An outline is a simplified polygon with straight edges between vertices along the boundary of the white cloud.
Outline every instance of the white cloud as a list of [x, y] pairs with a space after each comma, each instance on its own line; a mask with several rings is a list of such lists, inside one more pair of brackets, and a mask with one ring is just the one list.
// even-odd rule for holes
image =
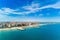
[[34, 3], [30, 5], [26, 6], [25, 6], [22, 8], [29, 11], [24, 13], [26, 14], [35, 13], [36, 12], [43, 9], [50, 8], [60, 9], [60, 1], [58, 2], [57, 2], [54, 4], [49, 5], [41, 7], [40, 8], [40, 4], [38, 3]]
[[32, 3], [31, 5], [23, 6], [22, 9], [27, 10], [29, 11], [20, 11], [16, 9], [20, 9], [19, 8], [15, 9], [7, 8], [1, 8], [0, 10], [0, 14], [20, 14], [18, 15], [23, 14], [27, 14], [34, 13], [40, 10], [47, 8], [51, 8], [60, 9], [60, 2], [57, 2], [57, 3], [45, 6], [42, 7], [41, 8], [39, 3]]
[[6, 14], [13, 13], [14, 10], [9, 8], [1, 8], [0, 10], [0, 14]]
[[21, 12], [19, 10], [7, 8], [1, 8], [0, 10], [0, 14], [24, 14], [29, 12], [23, 12], [25, 11]]
[[57, 2], [54, 4], [49, 5], [45, 6], [44, 6], [38, 9], [40, 9], [51, 8], [60, 9], [60, 1], [58, 2]]
[[52, 8], [55, 8], [60, 9], [60, 1], [55, 4], [51, 5]]
[[3, 11], [7, 13], [9, 13], [15, 11], [15, 10], [8, 8], [2, 8], [2, 12]]
[[[39, 4], [35, 4], [37, 3], [34, 4], [30, 4], [32, 5], [21, 7], [24, 9], [29, 11], [19, 11], [21, 10], [18, 8], [16, 9], [6, 8], [1, 8], [0, 10], [0, 14], [20, 14], [18, 15], [23, 14], [27, 14], [34, 13], [34, 12], [39, 10], [37, 9], [39, 6]], [[16, 10], [18, 9], [19, 9], [20, 10]]]
[[40, 6], [39, 7], [39, 3], [33, 3], [33, 4], [26, 6], [23, 7], [23, 9], [28, 10], [29, 13], [34, 13], [38, 11], [40, 10], [38, 10]]
[[[28, 11], [19, 11], [20, 10], [18, 7], [17, 9], [13, 9], [9, 8], [1, 8], [0, 11], [0, 19], [2, 19], [2, 20], [6, 18], [9, 18], [11, 21], [11, 17], [7, 16], [6, 15], [9, 14], [17, 14], [21, 15], [26, 14], [24, 15], [37, 12], [40, 10], [47, 8], [51, 8], [60, 9], [60, 2], [57, 2], [57, 3], [45, 6], [42, 7], [41, 8], [39, 3], [33, 3], [30, 5], [23, 6], [22, 9], [26, 10]], [[12, 20], [16, 20], [17, 18], [14, 19], [13, 17]], [[43, 16], [43, 14], [38, 15], [41, 16]], [[51, 14], [46, 14], [49, 15]], [[7, 14], [5, 15], [3, 14]], [[19, 10], [16, 10], [18, 9]]]

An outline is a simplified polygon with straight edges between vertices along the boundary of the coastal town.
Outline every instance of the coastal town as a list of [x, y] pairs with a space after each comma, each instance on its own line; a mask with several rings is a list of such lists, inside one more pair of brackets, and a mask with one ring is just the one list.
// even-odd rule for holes
[[0, 30], [10, 30], [14, 29], [23, 30], [27, 28], [36, 27], [40, 26], [40, 27], [45, 25], [56, 24], [56, 22], [0, 22]]
[[21, 29], [23, 29], [27, 27], [28, 25], [28, 27], [31, 26], [39, 24], [38, 22], [1, 22], [0, 25], [0, 29], [9, 28]]

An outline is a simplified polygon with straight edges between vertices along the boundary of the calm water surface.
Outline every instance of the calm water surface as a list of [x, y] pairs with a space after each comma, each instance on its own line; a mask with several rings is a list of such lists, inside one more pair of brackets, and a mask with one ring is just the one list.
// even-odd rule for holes
[[60, 40], [60, 24], [50, 24], [52, 25], [47, 25], [37, 28], [30, 28], [23, 30], [16, 30], [4, 31], [0, 31], [0, 40]]

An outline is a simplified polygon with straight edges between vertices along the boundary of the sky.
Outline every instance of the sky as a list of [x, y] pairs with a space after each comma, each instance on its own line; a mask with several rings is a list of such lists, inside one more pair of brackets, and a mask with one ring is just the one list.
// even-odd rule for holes
[[0, 22], [4, 22], [8, 21], [11, 22], [9, 21], [15, 22], [13, 21], [17, 22], [15, 21], [22, 22], [60, 22], [60, 0], [0, 0]]

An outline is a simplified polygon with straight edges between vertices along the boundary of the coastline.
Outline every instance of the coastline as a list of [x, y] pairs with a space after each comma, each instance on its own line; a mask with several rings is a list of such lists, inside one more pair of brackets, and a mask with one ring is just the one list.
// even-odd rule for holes
[[18, 27], [6, 28], [1, 28], [0, 31], [7, 30], [7, 31], [10, 30], [23, 30], [27, 28], [38, 28], [38, 26], [48, 25], [46, 24], [35, 24], [37, 25], [33, 25], [27, 26]]

